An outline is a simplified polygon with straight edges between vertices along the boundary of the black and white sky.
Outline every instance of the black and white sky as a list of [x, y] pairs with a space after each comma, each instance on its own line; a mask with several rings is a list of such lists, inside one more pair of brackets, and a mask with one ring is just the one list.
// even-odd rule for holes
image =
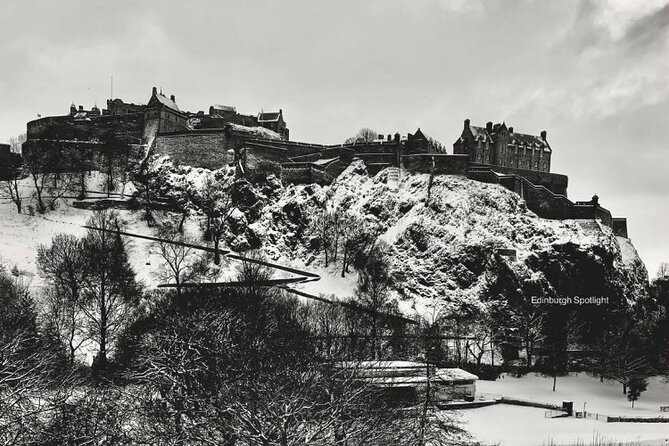
[[25, 132], [25, 122], [41, 116], [66, 114], [71, 103], [104, 106], [110, 94], [110, 77], [114, 78], [114, 96], [130, 102], [145, 103], [154, 85], [175, 96], [180, 107], [189, 111], [207, 110], [211, 103], [233, 105], [243, 114], [282, 108], [293, 139], [326, 143], [341, 142], [364, 125], [385, 134], [412, 131], [418, 127], [450, 148], [467, 117], [475, 124], [504, 121], [518, 132], [536, 134], [545, 129], [554, 150], [552, 171], [569, 175], [571, 199], [586, 200], [596, 193], [614, 215], [627, 217], [631, 237], [653, 276], [660, 261], [669, 261], [669, 146], [669, 3], [665, 0], [419, 0], [151, 1], [3, 0], [0, 4], [0, 67], [0, 141]]

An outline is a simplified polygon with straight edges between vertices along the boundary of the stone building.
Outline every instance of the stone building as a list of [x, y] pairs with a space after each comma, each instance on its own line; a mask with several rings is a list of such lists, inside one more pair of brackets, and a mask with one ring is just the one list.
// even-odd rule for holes
[[487, 123], [485, 127], [472, 126], [469, 119], [465, 119], [462, 134], [453, 145], [453, 153], [458, 154], [468, 154], [472, 163], [491, 165], [541, 172], [550, 172], [552, 150], [546, 138], [547, 132], [543, 131], [538, 136], [514, 132], [514, 127], [507, 127], [505, 123], [499, 124]]
[[261, 111], [258, 115], [257, 119], [258, 125], [273, 131], [278, 134], [282, 136], [283, 139], [288, 140], [289, 138], [289, 131], [286, 126], [281, 109], [277, 112], [267, 112]]
[[[430, 382], [430, 404], [441, 404], [453, 401], [471, 401], [475, 400], [477, 376], [458, 368], [441, 368], [431, 364], [429, 366], [424, 363], [408, 361], [382, 361], [354, 361], [338, 363], [335, 367], [346, 371], [353, 376], [355, 380], [377, 389], [391, 401], [398, 404], [415, 404], [425, 400], [428, 382]], [[429, 367], [429, 378], [426, 372]]]
[[289, 140], [289, 132], [281, 109], [277, 112], [261, 112], [256, 115], [246, 115], [238, 113], [235, 107], [226, 105], [214, 105], [210, 106], [208, 115], [196, 114], [190, 118], [194, 121], [190, 128], [199, 129], [204, 129], [223, 128], [228, 124], [235, 124], [247, 127], [262, 127], [272, 131], [279, 135], [283, 140]]
[[188, 115], [180, 110], [176, 103], [174, 94], [169, 97], [163, 96], [162, 91], [158, 92], [155, 86], [152, 90], [152, 95], [147, 104], [145, 113], [147, 122], [152, 120], [157, 122], [156, 131], [158, 133], [176, 132], [186, 130], [186, 123], [188, 119]]

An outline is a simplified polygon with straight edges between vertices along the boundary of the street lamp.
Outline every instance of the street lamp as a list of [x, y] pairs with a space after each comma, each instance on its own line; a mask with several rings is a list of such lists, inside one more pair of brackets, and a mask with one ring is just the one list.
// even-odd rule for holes
[[587, 401], [583, 403], [583, 418], [586, 418], [586, 407]]

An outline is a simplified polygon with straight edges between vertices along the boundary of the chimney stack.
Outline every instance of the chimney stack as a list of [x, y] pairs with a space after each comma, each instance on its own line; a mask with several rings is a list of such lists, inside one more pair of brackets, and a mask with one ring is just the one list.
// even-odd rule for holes
[[170, 100], [173, 102], [175, 102], [175, 95], [170, 95]]
[[541, 139], [546, 142], [547, 140], [547, 133], [544, 129], [542, 132], [541, 130], [540, 136], [541, 134]]
[[157, 87], [153, 86], [152, 91], [152, 95], [157, 95]]
[[513, 134], [514, 130], [513, 127], [509, 127], [509, 133]]
[[81, 111], [85, 111], [83, 109], [83, 106], [81, 105], [79, 105], [79, 109], [80, 113]]
[[493, 123], [491, 122], [487, 122], [486, 125], [486, 129], [488, 133], [492, 133], [493, 127]]
[[470, 127], [470, 119], [465, 119], [464, 122], [464, 128], [466, 129]]

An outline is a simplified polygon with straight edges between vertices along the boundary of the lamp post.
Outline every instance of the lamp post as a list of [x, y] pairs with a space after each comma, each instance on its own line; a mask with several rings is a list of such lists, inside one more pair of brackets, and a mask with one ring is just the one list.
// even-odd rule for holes
[[587, 401], [583, 403], [583, 418], [586, 418], [586, 407]]

